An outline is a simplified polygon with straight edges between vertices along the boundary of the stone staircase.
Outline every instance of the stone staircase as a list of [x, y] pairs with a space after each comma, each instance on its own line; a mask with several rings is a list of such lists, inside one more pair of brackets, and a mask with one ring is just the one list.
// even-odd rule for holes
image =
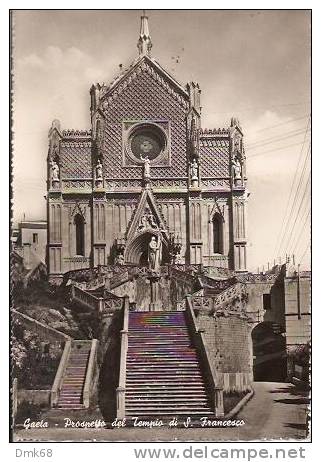
[[84, 409], [83, 398], [83, 390], [85, 382], [87, 368], [91, 347], [91, 341], [73, 341], [66, 368], [63, 377], [57, 405], [57, 408], [64, 409]]
[[179, 311], [168, 312], [159, 311], [155, 312], [129, 312], [128, 343], [126, 370], [126, 387], [125, 410], [126, 417], [132, 417], [151, 418], [160, 417], [164, 418], [190, 416], [196, 418], [202, 416], [213, 416], [213, 412], [210, 407], [205, 384], [202, 374], [196, 349], [192, 345], [185, 318], [185, 312]]

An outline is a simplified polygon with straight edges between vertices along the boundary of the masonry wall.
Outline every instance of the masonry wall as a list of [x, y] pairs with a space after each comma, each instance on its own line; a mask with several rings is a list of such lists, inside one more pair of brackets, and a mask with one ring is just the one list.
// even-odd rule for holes
[[225, 392], [234, 391], [244, 391], [249, 389], [253, 378], [252, 366], [253, 362], [251, 334], [251, 327], [246, 320], [233, 316], [216, 318], [204, 314], [200, 314], [197, 319], [198, 327], [204, 330], [205, 340], [210, 353], [210, 358], [221, 378], [222, 384]]

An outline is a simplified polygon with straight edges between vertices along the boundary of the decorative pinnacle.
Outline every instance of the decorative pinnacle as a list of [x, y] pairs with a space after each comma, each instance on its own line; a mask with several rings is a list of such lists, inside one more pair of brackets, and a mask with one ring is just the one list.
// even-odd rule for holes
[[149, 34], [148, 18], [145, 13], [145, 10], [143, 10], [143, 15], [141, 16], [140, 35], [139, 37], [137, 46], [139, 51], [139, 56], [147, 55], [150, 56], [150, 53], [152, 46], [151, 38]]

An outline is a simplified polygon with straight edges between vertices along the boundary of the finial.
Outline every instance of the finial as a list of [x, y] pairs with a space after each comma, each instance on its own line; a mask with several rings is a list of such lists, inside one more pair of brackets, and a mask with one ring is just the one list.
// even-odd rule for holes
[[232, 117], [231, 119], [231, 123], [230, 126], [232, 127], [239, 126], [237, 127], [241, 128], [240, 122], [238, 118], [236, 117]]
[[148, 17], [146, 15], [145, 10], [143, 10], [143, 14], [141, 17], [140, 35], [139, 37], [137, 46], [139, 51], [139, 56], [147, 55], [150, 56], [150, 52], [152, 47], [152, 44], [151, 39], [149, 33], [148, 21]]

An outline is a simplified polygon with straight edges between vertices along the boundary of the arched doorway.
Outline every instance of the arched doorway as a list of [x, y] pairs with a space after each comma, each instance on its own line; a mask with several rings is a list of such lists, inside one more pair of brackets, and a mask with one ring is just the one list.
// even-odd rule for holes
[[279, 324], [270, 322], [262, 322], [255, 327], [252, 332], [253, 352], [253, 372], [255, 381], [264, 381], [283, 382], [286, 378], [287, 374], [286, 361], [286, 338], [282, 335], [284, 331]]
[[[152, 231], [148, 231], [139, 235], [128, 244], [125, 251], [125, 263], [142, 266], [148, 266], [148, 246], [153, 235], [157, 238], [157, 233]], [[168, 244], [166, 238], [162, 237], [162, 248], [161, 265], [167, 264], [169, 263], [169, 259]]]

